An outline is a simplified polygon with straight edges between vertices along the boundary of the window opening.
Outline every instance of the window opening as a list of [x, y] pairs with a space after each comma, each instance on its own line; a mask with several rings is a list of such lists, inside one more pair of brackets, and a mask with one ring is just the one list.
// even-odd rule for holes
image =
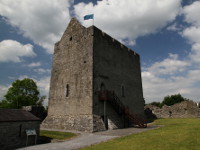
[[22, 124], [20, 124], [19, 129], [19, 137], [21, 137], [22, 128]]
[[105, 90], [105, 86], [104, 83], [101, 83], [100, 88], [101, 91], [104, 91]]
[[125, 90], [124, 86], [121, 87], [122, 93], [122, 97], [125, 97]]
[[66, 87], [66, 91], [65, 96], [68, 97], [69, 95], [69, 85], [67, 83]]

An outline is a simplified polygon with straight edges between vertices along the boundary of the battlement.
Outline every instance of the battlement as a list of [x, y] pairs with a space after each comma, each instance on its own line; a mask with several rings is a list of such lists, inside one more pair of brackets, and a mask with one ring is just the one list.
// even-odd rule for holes
[[[87, 28], [82, 25], [76, 18], [72, 18], [67, 28], [71, 27], [74, 29], [72, 30], [77, 30], [81, 29], [82, 30], [86, 30], [88, 35], [94, 36], [94, 32], [98, 32], [97, 33], [102, 35], [107, 41], [121, 49], [128, 52], [130, 55], [134, 56], [139, 57], [139, 54], [134, 51], [126, 46], [126, 45], [123, 44], [119, 41], [109, 35], [108, 34], [97, 27], [93, 25], [88, 27]], [[66, 29], [66, 30], [63, 35], [62, 38], [66, 36], [70, 36], [68, 35], [70, 30]], [[59, 42], [58, 42], [54, 45], [57, 46], [59, 45]]]
[[131, 54], [131, 55], [139, 57], [139, 54], [134, 51], [123, 44], [117, 40], [106, 33], [100, 29], [93, 25], [87, 28], [93, 28], [95, 32], [96, 30], [98, 32], [109, 42], [111, 42], [118, 47], [120, 47], [122, 50], [127, 51], [129, 51], [127, 52]]

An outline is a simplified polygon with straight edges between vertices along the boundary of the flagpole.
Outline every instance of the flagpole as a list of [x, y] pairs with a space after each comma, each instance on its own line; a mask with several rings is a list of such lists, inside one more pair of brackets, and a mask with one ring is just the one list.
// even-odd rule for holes
[[94, 25], [94, 12], [93, 14], [93, 27]]
[[93, 27], [94, 25], [94, 4], [95, 2], [93, 0]]

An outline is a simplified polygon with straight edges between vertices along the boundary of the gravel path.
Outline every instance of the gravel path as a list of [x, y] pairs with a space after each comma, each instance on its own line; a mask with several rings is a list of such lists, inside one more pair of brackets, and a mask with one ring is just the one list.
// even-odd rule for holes
[[144, 129], [138, 128], [129, 128], [123, 129], [109, 130], [101, 132], [91, 133], [77, 132], [80, 133], [81, 133], [81, 135], [77, 137], [67, 141], [54, 143], [43, 144], [34, 146], [30, 146], [25, 148], [21, 148], [20, 150], [72, 150], [98, 143], [109, 140], [115, 138], [132, 134], [154, 129], [159, 128], [159, 126], [149, 125], [148, 127]]

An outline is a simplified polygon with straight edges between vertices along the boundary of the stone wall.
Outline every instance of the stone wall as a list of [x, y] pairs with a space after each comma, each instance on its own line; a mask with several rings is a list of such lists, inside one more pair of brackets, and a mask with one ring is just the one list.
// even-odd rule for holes
[[106, 130], [106, 128], [104, 123], [102, 117], [97, 115], [93, 115], [93, 132], [102, 131]]
[[[143, 96], [141, 76], [140, 63], [140, 59], [139, 55], [111, 37], [94, 26], [94, 53], [93, 51], [94, 63], [93, 71], [94, 77], [94, 103], [93, 112], [95, 115], [104, 116], [104, 106], [103, 102], [99, 101], [97, 91], [101, 91], [101, 85], [103, 84], [106, 90], [114, 91], [115, 93], [123, 103], [124, 105], [129, 107], [131, 111], [138, 115], [144, 116], [144, 101]], [[124, 124], [125, 122], [123, 116], [119, 116], [115, 111], [111, 105], [107, 104], [106, 111], [110, 127], [107, 128], [121, 128], [125, 126]]]
[[[17, 148], [26, 146], [27, 137], [26, 134], [25, 130], [28, 129], [35, 129], [37, 133], [38, 137], [39, 135], [40, 122], [38, 121], [30, 121], [22, 122], [24, 121], [19, 121], [17, 122], [0, 122], [0, 149], [2, 150], [15, 149]], [[28, 143], [28, 145], [34, 145], [35, 143], [35, 136], [29, 136]]]
[[165, 104], [162, 108], [156, 107], [158, 106], [149, 105], [145, 106], [145, 110], [151, 110], [152, 114], [155, 115], [156, 118], [199, 118], [200, 116], [200, 108], [198, 108], [196, 103], [192, 101], [183, 101], [183, 102], [175, 104], [171, 106], [166, 106]]
[[49, 100], [48, 114], [47, 118], [43, 121], [42, 127], [46, 127], [63, 129], [87, 130], [91, 131], [93, 127], [92, 114], [92, 93], [93, 89], [92, 82], [93, 71], [92, 73], [93, 59], [93, 53], [92, 49], [93, 41], [93, 32], [92, 28], [86, 28], [81, 25], [76, 19], [72, 19], [62, 37], [60, 41], [55, 44], [55, 47], [53, 59], [53, 63], [51, 76]]
[[56, 129], [69, 130], [73, 130], [84, 131], [93, 132], [93, 117], [92, 115], [88, 115], [84, 114], [82, 115], [70, 115], [60, 116], [55, 116], [47, 117], [45, 120], [46, 122], [42, 124], [42, 128]]

